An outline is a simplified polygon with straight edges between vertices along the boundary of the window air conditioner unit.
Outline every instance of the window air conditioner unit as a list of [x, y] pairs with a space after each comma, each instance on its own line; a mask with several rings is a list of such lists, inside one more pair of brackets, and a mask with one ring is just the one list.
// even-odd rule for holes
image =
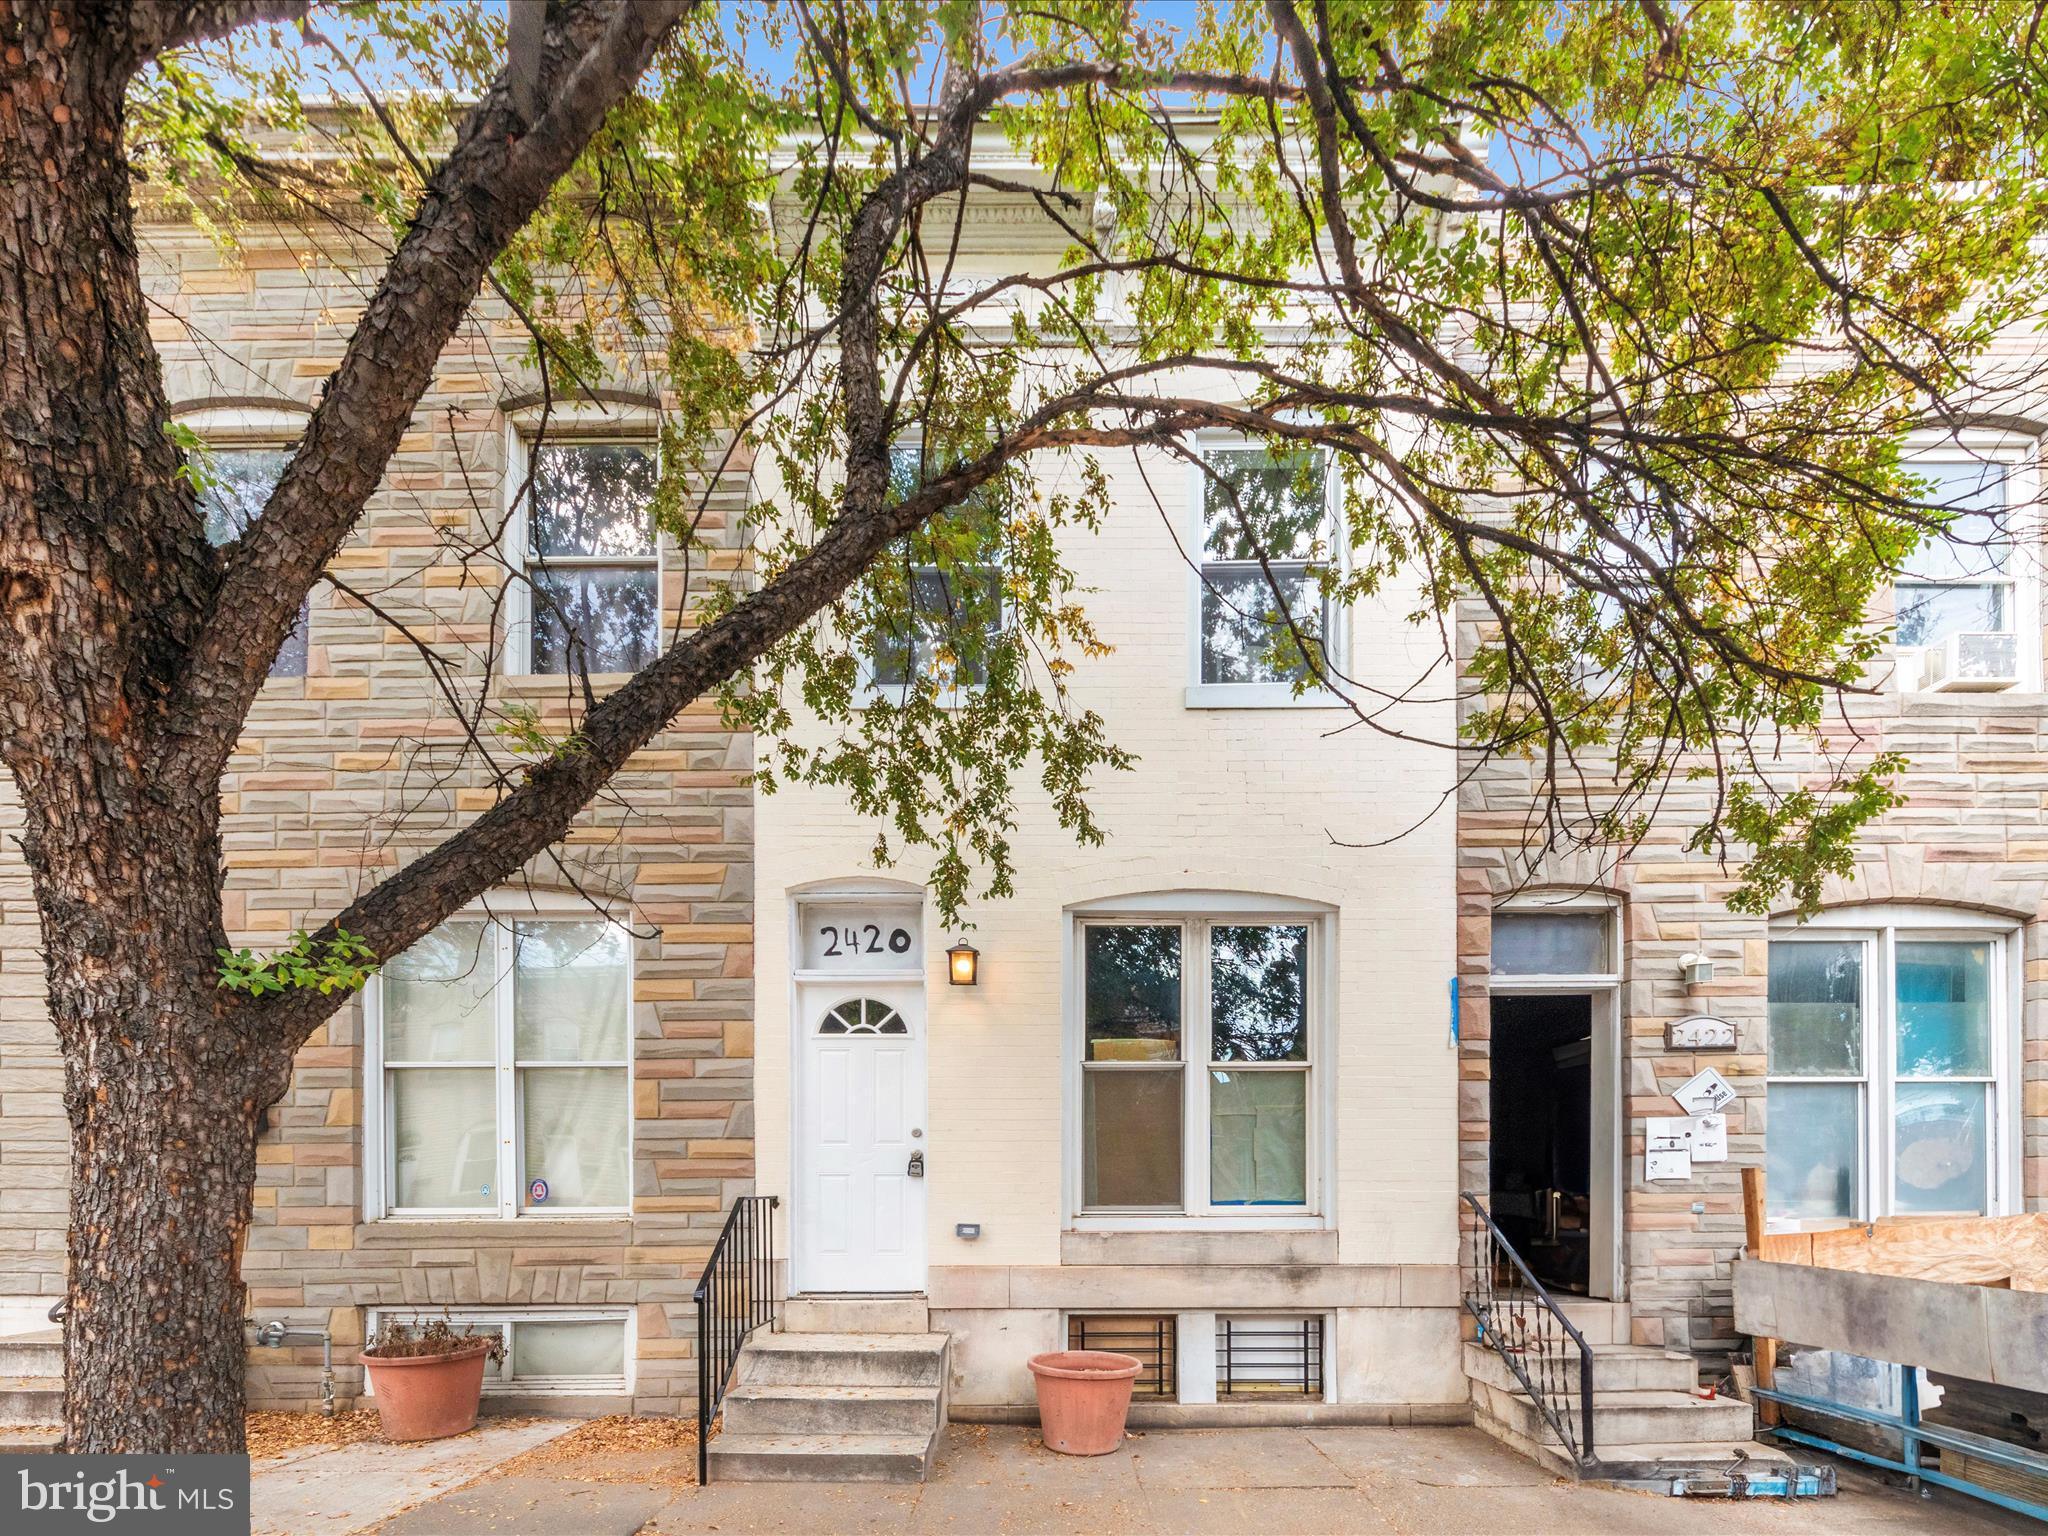
[[1926, 689], [1943, 692], [2002, 691], [2019, 686], [2018, 635], [2010, 632], [1964, 632], [1951, 635], [1925, 653]]

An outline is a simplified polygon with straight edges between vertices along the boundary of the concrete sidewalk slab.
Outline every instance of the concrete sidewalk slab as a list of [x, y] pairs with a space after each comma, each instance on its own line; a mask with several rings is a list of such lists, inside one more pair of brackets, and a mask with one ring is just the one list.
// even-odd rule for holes
[[375, 1528], [378, 1536], [453, 1536], [462, 1533], [521, 1531], [563, 1536], [634, 1536], [672, 1501], [670, 1490], [627, 1483], [566, 1483], [554, 1478], [517, 1475], [500, 1478], [489, 1477], [471, 1486], [396, 1515]]
[[1556, 1480], [1553, 1474], [1494, 1440], [1466, 1429], [1428, 1428], [1330, 1427], [1305, 1430], [1306, 1437], [1323, 1455], [1355, 1481], [1373, 1487], [1389, 1482], [1411, 1482], [1428, 1486], [1459, 1487], [1545, 1486]]
[[494, 1467], [575, 1427], [572, 1420], [495, 1421], [486, 1417], [475, 1430], [448, 1439], [396, 1445], [367, 1440], [339, 1447], [309, 1447], [252, 1464], [252, 1536], [349, 1536], [414, 1505], [433, 1500], [480, 1477]]
[[[1926, 1497], [1891, 1485], [1850, 1463], [1839, 1463], [1840, 1496], [1785, 1503], [1679, 1499], [1581, 1486], [1549, 1477], [1476, 1430], [1459, 1428], [1278, 1428], [1149, 1432], [1103, 1458], [1062, 1458], [1043, 1449], [1031, 1428], [955, 1425], [942, 1438], [932, 1479], [923, 1485], [721, 1483], [701, 1489], [680, 1481], [694, 1464], [672, 1456], [560, 1458], [558, 1472], [546, 1464], [558, 1451], [390, 1518], [378, 1536], [627, 1536], [1040, 1536], [1297, 1536], [1438, 1536], [1449, 1531], [1525, 1536], [1899, 1536], [1939, 1529], [1945, 1536], [2038, 1536], [2039, 1527], [2015, 1515], [1946, 1491]], [[308, 1536], [331, 1536], [331, 1527], [308, 1528]], [[380, 1457], [402, 1448], [362, 1447]]]
[[1320, 1450], [1303, 1430], [1289, 1428], [1237, 1430], [1177, 1430], [1150, 1434], [1131, 1452], [1139, 1483], [1148, 1490], [1220, 1489], [1349, 1488], [1354, 1479]]

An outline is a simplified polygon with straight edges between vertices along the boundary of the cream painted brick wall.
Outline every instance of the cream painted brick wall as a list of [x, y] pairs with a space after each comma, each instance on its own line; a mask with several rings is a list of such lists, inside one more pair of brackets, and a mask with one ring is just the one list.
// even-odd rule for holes
[[[1080, 848], [1036, 795], [1026, 795], [1016, 836], [1017, 895], [970, 907], [984, 980], [972, 991], [947, 985], [942, 951], [951, 937], [927, 917], [930, 1080], [928, 1223], [931, 1264], [1058, 1264], [1062, 1224], [1062, 1025], [1064, 910], [1073, 903], [1145, 892], [1222, 890], [1312, 899], [1337, 909], [1339, 972], [1335, 1038], [1319, 1069], [1337, 1074], [1334, 1186], [1343, 1262], [1448, 1263], [1455, 1255], [1456, 1059], [1448, 1040], [1448, 982], [1455, 965], [1451, 754], [1378, 734], [1329, 709], [1201, 710], [1187, 709], [1189, 572], [1129, 454], [1105, 456], [1114, 507], [1099, 533], [1071, 532], [1065, 544], [1090, 616], [1115, 653], [1080, 665], [1074, 691], [1140, 759], [1134, 771], [1102, 776], [1090, 798], [1109, 836], [1101, 848]], [[868, 863], [873, 834], [834, 793], [787, 788], [758, 800], [760, 1165], [763, 1190], [788, 1192], [790, 1163], [790, 892], [815, 882], [871, 876], [920, 879], [916, 864], [878, 872]], [[1406, 687], [1430, 663], [1436, 640], [1404, 624], [1405, 597], [1393, 592], [1381, 607], [1352, 615], [1355, 673]], [[1170, 517], [1191, 516], [1193, 475], [1155, 455], [1145, 465]], [[1398, 717], [1404, 729], [1443, 741], [1452, 727], [1448, 703], [1419, 706]], [[983, 1237], [969, 1244], [952, 1235], [956, 1221], [981, 1222]]]

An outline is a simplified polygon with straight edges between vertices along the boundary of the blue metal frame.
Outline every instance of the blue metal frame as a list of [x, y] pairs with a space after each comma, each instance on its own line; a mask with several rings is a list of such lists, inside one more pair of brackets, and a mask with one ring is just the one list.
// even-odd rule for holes
[[1899, 1435], [1902, 1459], [1896, 1460], [1832, 1441], [1816, 1434], [1783, 1426], [1765, 1427], [1764, 1433], [1874, 1466], [1885, 1468], [1974, 1497], [2048, 1524], [2048, 1507], [1919, 1465], [1922, 1444], [1953, 1450], [2023, 1472], [2048, 1477], [2048, 1456], [1921, 1422], [1917, 1369], [1901, 1366], [1901, 1412], [1895, 1416], [1853, 1405], [1760, 1387], [1754, 1389], [1756, 1397], [1792, 1407], [1872, 1425]]

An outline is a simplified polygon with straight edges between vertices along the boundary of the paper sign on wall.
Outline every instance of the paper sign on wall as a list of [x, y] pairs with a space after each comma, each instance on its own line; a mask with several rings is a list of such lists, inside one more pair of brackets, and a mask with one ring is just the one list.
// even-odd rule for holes
[[1691, 1128], [1689, 1153], [1693, 1163], [1725, 1163], [1728, 1157], [1727, 1134], [1727, 1117], [1721, 1113], [1693, 1116], [1688, 1123]]
[[1652, 1117], [1647, 1120], [1645, 1149], [1649, 1152], [1690, 1151], [1692, 1121], [1685, 1117]]
[[1711, 1114], [1724, 1109], [1737, 1098], [1735, 1091], [1715, 1069], [1709, 1067], [1698, 1073], [1673, 1093], [1673, 1098], [1691, 1115], [1697, 1116]]
[[1669, 1151], [1648, 1151], [1645, 1155], [1645, 1177], [1647, 1181], [1688, 1181], [1692, 1175], [1692, 1160], [1689, 1152], [1682, 1150]]
[[1651, 1117], [1646, 1121], [1645, 1154], [1685, 1152], [1691, 1164], [1718, 1163], [1727, 1161], [1727, 1130], [1725, 1114], [1715, 1114], [1685, 1117]]

